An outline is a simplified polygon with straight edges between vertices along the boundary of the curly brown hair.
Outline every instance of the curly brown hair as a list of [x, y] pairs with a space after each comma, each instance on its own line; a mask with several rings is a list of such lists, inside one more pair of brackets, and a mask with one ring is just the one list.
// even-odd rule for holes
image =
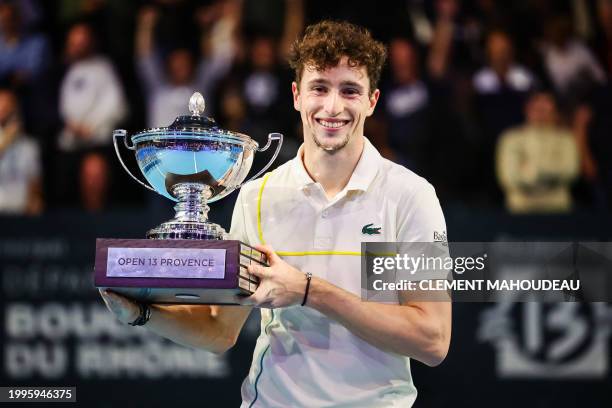
[[297, 84], [300, 83], [305, 65], [311, 65], [318, 71], [337, 66], [342, 57], [348, 57], [348, 64], [352, 67], [365, 66], [370, 83], [370, 94], [377, 88], [382, 68], [386, 58], [386, 49], [383, 44], [373, 39], [369, 31], [364, 28], [344, 21], [340, 22], [327, 20], [307, 27], [304, 36], [293, 43], [288, 60], [289, 64], [295, 71]]

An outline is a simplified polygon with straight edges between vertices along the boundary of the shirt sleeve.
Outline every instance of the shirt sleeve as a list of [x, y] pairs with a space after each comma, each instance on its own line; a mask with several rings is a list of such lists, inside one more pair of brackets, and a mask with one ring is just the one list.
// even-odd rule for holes
[[399, 215], [397, 237], [397, 242], [439, 242], [446, 241], [446, 226], [445, 219], [438, 199], [432, 185], [428, 183], [420, 188], [402, 205], [403, 211], [399, 210]]
[[445, 219], [438, 199], [432, 185], [427, 183], [415, 192], [404, 206], [405, 210], [399, 212], [397, 239], [398, 244], [397, 251], [402, 257], [406, 255], [417, 260], [421, 258], [421, 266], [416, 270], [397, 270], [396, 279], [413, 281], [437, 279], [452, 279], [452, 273], [444, 267], [449, 256], [449, 252]]

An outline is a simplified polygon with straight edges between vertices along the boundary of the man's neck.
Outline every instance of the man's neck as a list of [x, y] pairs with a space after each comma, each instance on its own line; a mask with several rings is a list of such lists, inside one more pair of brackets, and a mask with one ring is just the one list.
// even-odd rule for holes
[[330, 153], [320, 148], [312, 140], [304, 142], [302, 161], [307, 172], [314, 181], [320, 183], [323, 188], [328, 199], [331, 199], [346, 187], [361, 156], [365, 145], [365, 137], [360, 137], [350, 142], [342, 149], [333, 153]]

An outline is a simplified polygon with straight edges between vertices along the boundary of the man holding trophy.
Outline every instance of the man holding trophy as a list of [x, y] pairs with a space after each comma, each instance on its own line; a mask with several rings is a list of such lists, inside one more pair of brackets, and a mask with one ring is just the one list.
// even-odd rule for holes
[[413, 299], [415, 292], [398, 292], [398, 304], [367, 302], [361, 300], [360, 254], [362, 241], [399, 242], [431, 242], [435, 233], [445, 233], [445, 221], [433, 188], [427, 181], [408, 170], [383, 158], [364, 136], [364, 120], [373, 113], [380, 95], [377, 84], [385, 57], [385, 47], [373, 39], [365, 29], [346, 23], [324, 21], [307, 28], [305, 36], [293, 45], [290, 62], [297, 74], [292, 86], [294, 108], [300, 112], [305, 140], [296, 158], [261, 178], [244, 185], [240, 191], [233, 214], [230, 236], [256, 248], [266, 255], [269, 266], [253, 263], [247, 271], [258, 278], [259, 284], [250, 296], [235, 297], [242, 306], [140, 304], [109, 291], [100, 291], [107, 305], [123, 323], [142, 324], [153, 332], [185, 345], [221, 353], [233, 346], [252, 308], [261, 307], [261, 333], [256, 344], [250, 372], [242, 387], [242, 406], [342, 406], [361, 407], [384, 406], [411, 406], [417, 397], [410, 370], [410, 357], [434, 367], [445, 358], [450, 342], [451, 302], [424, 302]]

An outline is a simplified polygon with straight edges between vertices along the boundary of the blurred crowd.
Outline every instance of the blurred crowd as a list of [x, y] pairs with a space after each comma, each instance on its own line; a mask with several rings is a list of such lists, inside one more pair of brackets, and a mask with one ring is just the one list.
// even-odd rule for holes
[[[286, 54], [306, 25], [327, 18], [362, 24], [388, 46], [388, 61], [380, 84], [381, 98], [375, 115], [366, 122], [366, 135], [384, 155], [425, 177], [433, 184], [443, 204], [455, 203], [480, 208], [504, 208], [513, 213], [567, 213], [573, 211], [609, 211], [612, 199], [612, 0], [430, 0], [379, 1], [263, 0], [162, 0], [140, 1], [104, 0], [0, 0], [0, 214], [37, 214], [52, 209], [77, 208], [94, 211], [125, 206], [155, 205], [155, 200], [123, 174], [112, 148], [112, 129], [125, 128], [130, 134], [145, 128], [169, 125], [176, 116], [187, 113], [187, 100], [196, 89], [206, 97], [206, 112], [225, 128], [246, 133], [262, 144], [270, 131], [283, 133], [286, 140], [279, 163], [294, 157], [301, 140], [301, 124], [291, 102], [290, 84], [294, 77], [286, 63]], [[266, 158], [258, 158], [254, 166], [259, 167]]]

